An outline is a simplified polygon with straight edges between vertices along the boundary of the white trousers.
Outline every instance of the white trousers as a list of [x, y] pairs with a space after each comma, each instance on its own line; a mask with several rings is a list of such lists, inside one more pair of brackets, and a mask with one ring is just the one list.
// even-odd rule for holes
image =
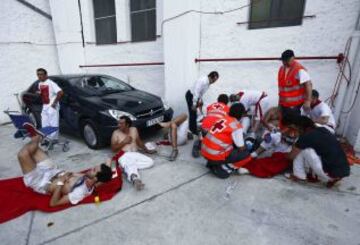
[[123, 169], [126, 174], [129, 181], [131, 181], [131, 176], [134, 175], [138, 178], [140, 178], [140, 176], [138, 170], [140, 169], [144, 169], [152, 167], [154, 163], [153, 159], [150, 158], [143, 154], [136, 152], [126, 152], [118, 159], [119, 163]]
[[296, 157], [293, 162], [293, 174], [298, 178], [304, 180], [306, 180], [306, 174], [312, 172], [312, 174], [317, 176], [320, 180], [324, 182], [327, 182], [332, 179], [324, 172], [322, 166], [322, 162], [320, 158], [317, 154], [314, 149], [310, 148], [305, 148], [307, 149], [302, 150]]
[[[47, 126], [54, 127], [59, 127], [59, 109], [54, 109], [53, 107], [49, 106], [43, 106], [43, 108], [41, 114], [42, 127], [49, 127]], [[53, 140], [54, 140], [58, 139], [59, 135], [58, 133], [59, 131], [58, 129], [57, 131], [49, 135], [49, 138]]]
[[[186, 144], [187, 140], [187, 135], [189, 127], [189, 122], [190, 121], [186, 120], [184, 122], [177, 127], [177, 144], [178, 146]], [[169, 135], [168, 139], [171, 141], [172, 141], [171, 136], [171, 130], [169, 130]]]

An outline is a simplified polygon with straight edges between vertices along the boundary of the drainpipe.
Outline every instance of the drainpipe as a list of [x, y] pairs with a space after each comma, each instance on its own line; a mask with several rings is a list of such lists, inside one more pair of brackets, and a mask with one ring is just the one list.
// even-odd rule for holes
[[52, 20], [52, 16], [49, 14], [45, 12], [39, 8], [28, 2], [24, 0], [15, 0], [17, 1], [30, 9], [39, 14], [50, 20]]

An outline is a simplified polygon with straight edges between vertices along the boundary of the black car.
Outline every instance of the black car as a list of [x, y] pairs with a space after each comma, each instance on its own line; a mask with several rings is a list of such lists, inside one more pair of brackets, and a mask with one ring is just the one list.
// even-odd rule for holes
[[[173, 110], [162, 101], [160, 97], [154, 95], [137, 89], [116, 78], [107, 75], [93, 74], [81, 74], [77, 75], [63, 75], [49, 76], [49, 78], [59, 85], [65, 93], [60, 102], [60, 125], [61, 129], [69, 130], [80, 133], [87, 145], [92, 149], [96, 149], [110, 143], [112, 133], [117, 127], [117, 123], [120, 116], [125, 115], [129, 116], [133, 121], [133, 125], [141, 129], [151, 127], [162, 121], [170, 121], [173, 115]], [[28, 90], [24, 92], [22, 98], [24, 103], [29, 109], [33, 117], [35, 117], [38, 125], [40, 124], [41, 100], [36, 93], [39, 81], [35, 81]]]

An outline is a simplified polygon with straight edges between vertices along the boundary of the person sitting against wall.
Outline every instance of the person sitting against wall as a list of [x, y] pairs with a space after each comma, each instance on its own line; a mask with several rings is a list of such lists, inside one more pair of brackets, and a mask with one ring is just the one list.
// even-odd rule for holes
[[345, 153], [335, 135], [331, 133], [324, 127], [317, 127], [315, 123], [310, 118], [303, 116], [297, 116], [288, 121], [284, 119], [284, 124], [295, 126], [299, 133], [299, 137], [289, 154], [289, 159], [293, 160], [293, 173], [290, 177], [294, 180], [313, 180], [314, 178], [326, 183], [327, 187], [332, 187], [337, 182], [341, 180], [341, 179], [350, 175], [350, 167]]
[[318, 125], [316, 126], [321, 126], [325, 128], [331, 132], [331, 133], [335, 134], [336, 125], [334, 116], [329, 106], [324, 102], [319, 99], [319, 92], [316, 90], [312, 90], [312, 95], [311, 102], [310, 111], [307, 112], [304, 110], [301, 111], [301, 114], [310, 118]]
[[149, 157], [145, 155], [138, 152], [139, 148], [145, 152], [150, 154], [155, 153], [155, 150], [149, 150], [144, 144], [139, 135], [138, 131], [136, 127], [132, 127], [132, 120], [127, 116], [121, 116], [118, 123], [118, 128], [113, 132], [111, 140], [111, 149], [114, 153], [118, 153], [119, 151], [123, 151], [124, 153], [118, 160], [119, 164], [123, 169], [127, 176], [128, 180], [134, 185], [137, 190], [141, 190], [145, 187], [141, 179], [138, 170], [152, 167], [154, 165], [154, 161]]

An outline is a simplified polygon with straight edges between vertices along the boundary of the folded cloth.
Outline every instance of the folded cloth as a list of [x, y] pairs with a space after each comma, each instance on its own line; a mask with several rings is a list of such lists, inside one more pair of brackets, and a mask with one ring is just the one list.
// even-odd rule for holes
[[[9, 179], [0, 180], [0, 198], [1, 202], [0, 207], [0, 224], [15, 218], [29, 211], [36, 210], [47, 212], [55, 212], [74, 206], [70, 204], [67, 204], [55, 207], [50, 207], [49, 204], [51, 196], [37, 193], [24, 185], [23, 176]], [[112, 180], [97, 187], [93, 193], [82, 200], [79, 204], [92, 203], [96, 202], [95, 197], [99, 197], [100, 202], [112, 199], [115, 194], [121, 190], [122, 184], [122, 176], [120, 167], [116, 167], [116, 174], [115, 171]]]
[[290, 167], [291, 167], [291, 161], [287, 159], [286, 154], [287, 153], [273, 153], [272, 156], [263, 158], [254, 159], [244, 166], [242, 167], [248, 169], [250, 173], [250, 174], [260, 178], [270, 178], [274, 176], [282, 173]]

